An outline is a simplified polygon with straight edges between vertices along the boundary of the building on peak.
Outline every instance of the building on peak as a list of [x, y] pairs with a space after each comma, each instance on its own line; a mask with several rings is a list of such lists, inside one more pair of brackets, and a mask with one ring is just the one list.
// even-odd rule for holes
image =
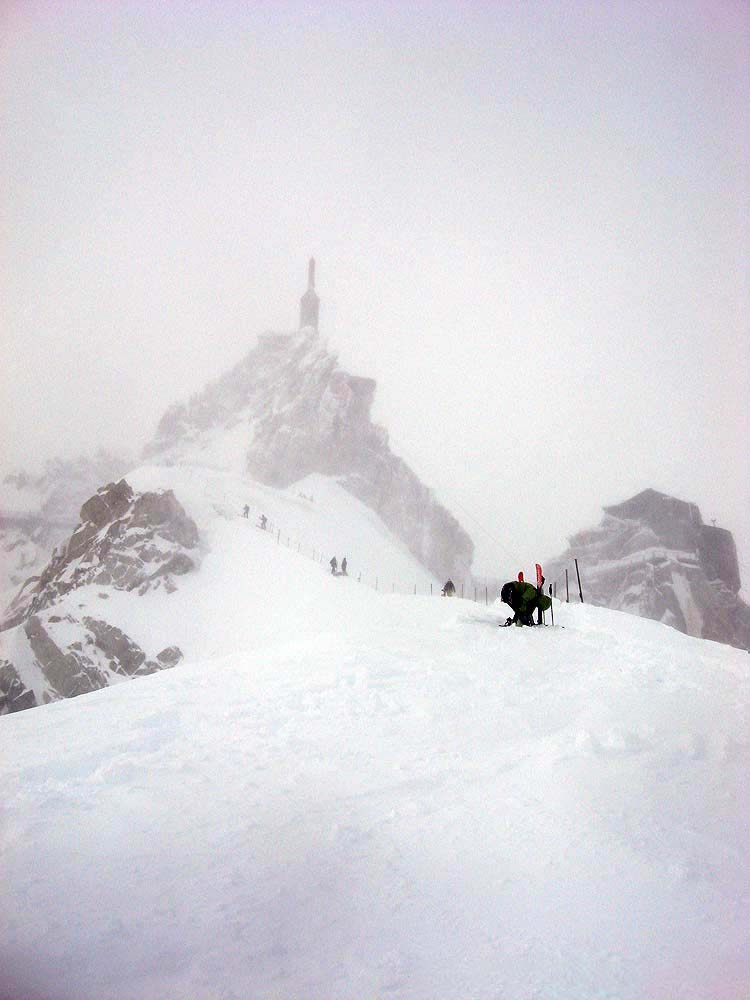
[[300, 329], [307, 327], [312, 327], [317, 333], [318, 329], [319, 309], [320, 300], [315, 291], [315, 262], [314, 258], [310, 258], [308, 266], [308, 286], [306, 291], [300, 300]]

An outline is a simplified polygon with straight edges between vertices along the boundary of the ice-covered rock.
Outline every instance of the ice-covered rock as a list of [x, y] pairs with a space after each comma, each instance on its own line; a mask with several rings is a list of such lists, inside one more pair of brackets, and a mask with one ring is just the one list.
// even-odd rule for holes
[[145, 450], [145, 459], [161, 464], [202, 465], [248, 475], [271, 486], [286, 487], [316, 472], [333, 478], [378, 514], [385, 524], [424, 566], [440, 578], [468, 579], [474, 547], [467, 533], [406, 464], [390, 450], [386, 429], [373, 423], [370, 414], [376, 387], [375, 381], [345, 372], [312, 328], [293, 334], [266, 334], [235, 368], [186, 402], [172, 406], [161, 419], [154, 439]]
[[715, 640], [742, 648], [750, 648], [750, 608], [739, 598], [740, 578], [736, 548], [731, 531], [704, 523], [697, 505], [648, 489], [620, 504], [603, 508], [604, 516], [598, 527], [571, 536], [567, 552], [546, 564], [547, 580], [557, 582], [559, 596], [567, 567], [573, 595], [576, 590], [574, 561], [577, 557], [583, 578], [584, 598], [591, 603], [662, 621], [690, 635]]

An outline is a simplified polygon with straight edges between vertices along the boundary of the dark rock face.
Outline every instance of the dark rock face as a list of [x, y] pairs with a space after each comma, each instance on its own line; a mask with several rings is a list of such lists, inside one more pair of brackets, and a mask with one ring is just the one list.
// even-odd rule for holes
[[104, 486], [82, 506], [80, 522], [67, 543], [55, 552], [52, 559], [39, 577], [29, 581], [11, 604], [2, 627], [9, 628], [55, 603], [68, 592], [84, 584], [95, 583], [124, 590], [137, 590], [141, 594], [160, 585], [171, 591], [175, 586], [172, 577], [186, 573], [194, 568], [198, 538], [198, 529], [171, 492], [136, 494], [125, 480]]
[[197, 562], [198, 530], [171, 492], [136, 494], [125, 480], [102, 488], [81, 507], [81, 521], [66, 544], [60, 547], [39, 577], [31, 578], [12, 604], [0, 638], [0, 714], [17, 711], [62, 698], [70, 698], [102, 688], [120, 679], [146, 675], [178, 664], [183, 652], [171, 645], [151, 657], [120, 628], [97, 617], [72, 615], [64, 598], [78, 587], [92, 583], [117, 590], [135, 591], [140, 595], [160, 587], [172, 592], [176, 585], [173, 578], [193, 570]]
[[34, 692], [23, 683], [15, 666], [7, 660], [0, 660], [0, 715], [23, 710], [37, 706], [37, 702]]
[[154, 441], [146, 448], [144, 457], [167, 464], [196, 461], [200, 464], [211, 464], [211, 444], [217, 433], [240, 433], [244, 472], [269, 485], [284, 488], [312, 473], [338, 477], [341, 484], [377, 513], [394, 534], [403, 541], [420, 562], [440, 578], [468, 579], [474, 544], [455, 518], [438, 503], [407, 465], [390, 451], [386, 430], [372, 423], [370, 413], [376, 386], [373, 380], [354, 376], [343, 370], [312, 330], [293, 335], [268, 334], [260, 338], [258, 345], [236, 368], [185, 403], [171, 407], [160, 421]]
[[592, 603], [662, 621], [688, 634], [718, 641], [742, 648], [750, 648], [750, 608], [739, 598], [740, 578], [736, 549], [732, 534], [725, 529], [705, 525], [697, 506], [649, 489], [620, 504], [604, 508], [604, 517], [598, 527], [581, 532], [570, 538], [568, 551], [546, 565], [547, 579], [558, 581], [558, 596], [566, 567], [571, 578], [571, 590], [575, 590], [573, 558], [578, 558], [583, 578], [584, 598]]
[[177, 647], [168, 647], [152, 659], [119, 628], [87, 615], [80, 620], [71, 614], [62, 616], [48, 613], [33, 616], [8, 634], [17, 656], [24, 664], [23, 668], [6, 659], [0, 660], [0, 714], [6, 714], [64, 698], [70, 698], [106, 687], [118, 678], [142, 676], [177, 665], [183, 655]]

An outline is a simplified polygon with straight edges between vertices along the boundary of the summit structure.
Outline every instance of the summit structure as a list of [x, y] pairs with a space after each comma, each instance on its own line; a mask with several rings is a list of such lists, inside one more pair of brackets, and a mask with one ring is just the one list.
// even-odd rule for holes
[[315, 262], [314, 258], [310, 258], [308, 265], [308, 285], [306, 291], [300, 300], [300, 329], [309, 327], [318, 332], [319, 310], [320, 300], [315, 291]]

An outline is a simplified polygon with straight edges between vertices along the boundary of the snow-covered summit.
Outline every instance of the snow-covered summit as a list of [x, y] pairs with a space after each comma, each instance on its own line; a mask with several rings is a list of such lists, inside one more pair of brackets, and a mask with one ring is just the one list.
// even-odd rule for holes
[[370, 508], [432, 574], [467, 579], [474, 547], [468, 535], [404, 462], [390, 451], [386, 430], [371, 422], [370, 413], [376, 386], [374, 380], [346, 373], [313, 328], [309, 327], [292, 334], [270, 333], [261, 336], [245, 358], [232, 370], [186, 402], [171, 406], [160, 421], [154, 440], [145, 448], [144, 460], [160, 464], [201, 465], [236, 475], [245, 475], [283, 489], [313, 473], [337, 478], [340, 485]]

